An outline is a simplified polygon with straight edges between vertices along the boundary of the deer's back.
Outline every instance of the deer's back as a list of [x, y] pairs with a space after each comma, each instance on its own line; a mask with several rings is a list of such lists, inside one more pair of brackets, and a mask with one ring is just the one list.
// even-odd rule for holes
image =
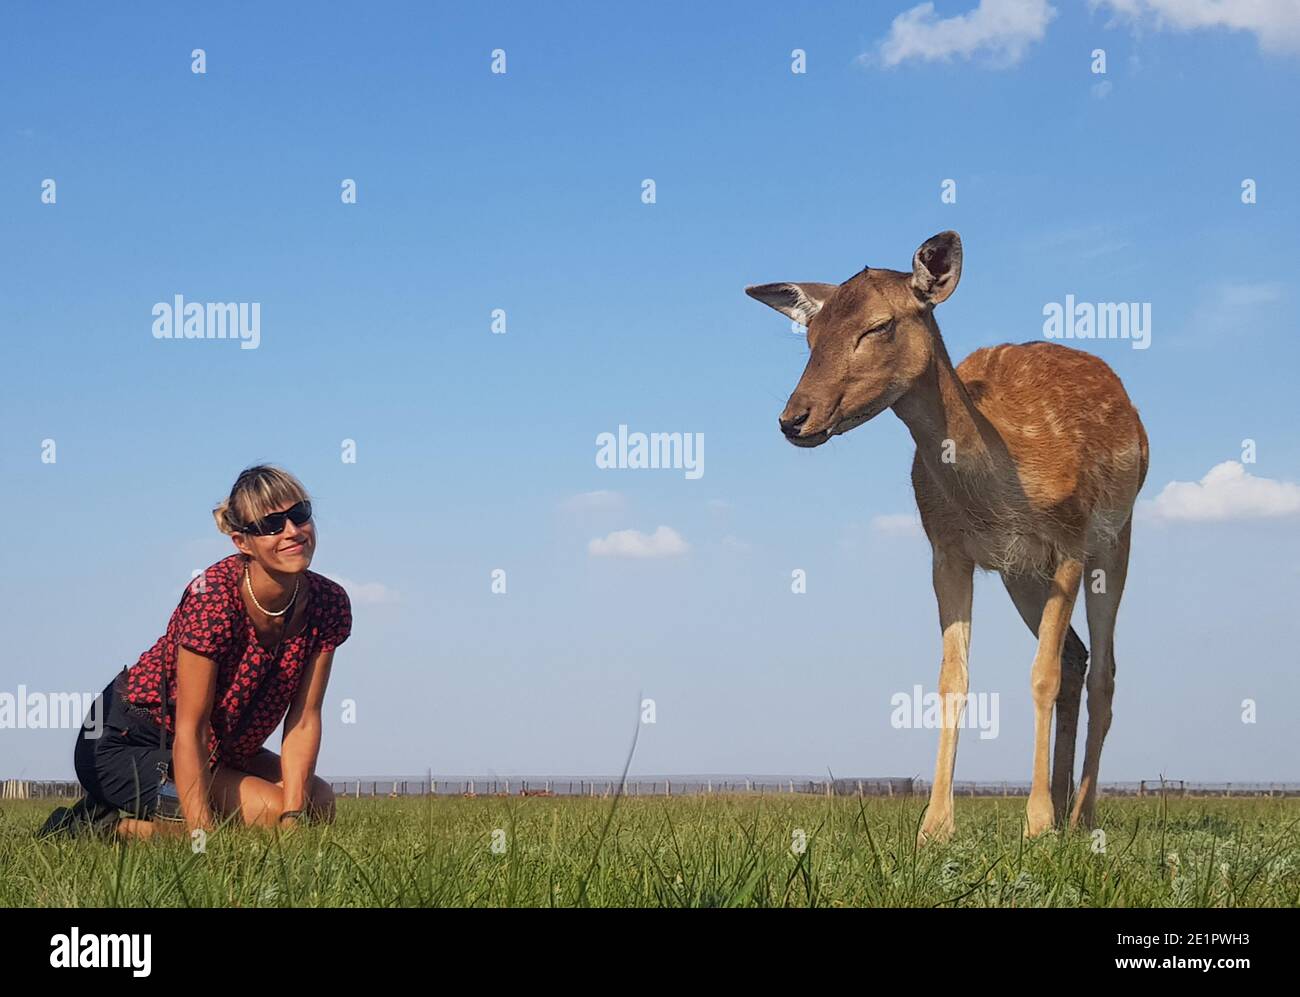
[[982, 566], [1005, 571], [1044, 571], [1061, 555], [1082, 556], [1090, 546], [1114, 535], [1127, 520], [1147, 470], [1148, 442], [1137, 412], [1116, 373], [1097, 356], [1051, 343], [1035, 342], [984, 348], [969, 355], [955, 371], [993, 430], [984, 441], [993, 457], [985, 472], [968, 481], [968, 499], [957, 503], [917, 492], [924, 518], [942, 533], [962, 536], [964, 545]]
[[1034, 498], [1050, 505], [1081, 489], [1094, 503], [1109, 493], [1130, 505], [1144, 479], [1148, 460], [1147, 441], [1139, 416], [1116, 373], [1096, 355], [1046, 341], [1013, 345], [1008, 344], [976, 350], [957, 367], [957, 373], [979, 409], [994, 426], [1023, 473], [1028, 470]]

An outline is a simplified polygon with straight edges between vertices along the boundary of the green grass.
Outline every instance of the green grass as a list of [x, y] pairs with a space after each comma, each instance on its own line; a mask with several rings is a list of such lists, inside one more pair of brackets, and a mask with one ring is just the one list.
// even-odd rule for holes
[[[0, 804], [0, 905], [9, 906], [901, 906], [1119, 906], [1123, 907], [1300, 906], [1300, 799], [1102, 800], [1098, 814], [1106, 835], [1104, 852], [1086, 834], [1052, 833], [1028, 843], [1021, 838], [1023, 799], [957, 799], [957, 834], [949, 845], [914, 848], [923, 801], [740, 795], [620, 800], [545, 798], [343, 799], [334, 825], [285, 832], [228, 828], [210, 836], [205, 854], [194, 854], [188, 840], [112, 843], [77, 840], [36, 841], [30, 836], [53, 806], [44, 800]], [[807, 837], [802, 855], [790, 850], [798, 829]], [[505, 850], [497, 855], [491, 848], [496, 830]]]

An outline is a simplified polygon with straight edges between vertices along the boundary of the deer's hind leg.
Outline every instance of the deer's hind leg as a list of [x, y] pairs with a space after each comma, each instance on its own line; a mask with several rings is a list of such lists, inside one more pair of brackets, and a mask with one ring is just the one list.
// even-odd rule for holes
[[1026, 837], [1033, 837], [1053, 827], [1053, 805], [1050, 789], [1051, 734], [1052, 716], [1061, 686], [1062, 654], [1083, 569], [1083, 562], [1075, 558], [1064, 558], [1057, 565], [1038, 629], [1038, 648], [1032, 665], [1031, 684], [1034, 704], [1035, 724], [1032, 782], [1027, 807]]
[[[1088, 649], [1071, 625], [1066, 636], [1061, 660], [1061, 683], [1055, 704], [1056, 726], [1051, 781], [1051, 794], [1055, 821], [1059, 825], [1064, 823], [1074, 786], [1073, 773], [1081, 697], [1088, 660]], [[1051, 580], [1035, 576], [1003, 574], [1003, 582], [1017, 610], [1032, 633], [1037, 637], [1044, 608], [1053, 584]]]
[[1070, 820], [1071, 827], [1093, 828], [1095, 821], [1095, 806], [1100, 759], [1104, 740], [1111, 724], [1115, 669], [1113, 637], [1116, 618], [1127, 574], [1131, 533], [1131, 519], [1119, 533], [1114, 543], [1099, 550], [1088, 558], [1086, 566], [1085, 596], [1093, 663], [1088, 674], [1088, 730], [1080, 789]]

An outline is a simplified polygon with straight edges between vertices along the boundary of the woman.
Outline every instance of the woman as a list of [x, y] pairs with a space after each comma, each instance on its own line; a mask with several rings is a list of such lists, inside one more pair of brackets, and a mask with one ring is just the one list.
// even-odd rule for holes
[[[351, 617], [349, 597], [340, 585], [308, 569], [317, 543], [309, 496], [295, 477], [276, 467], [259, 465], [241, 472], [228, 497], [213, 512], [219, 530], [232, 537], [237, 552], [211, 566], [187, 586], [162, 638], [104, 688], [97, 720], [94, 711], [80, 731], [74, 755], [76, 772], [87, 795], [71, 808], [59, 808], [49, 818], [39, 835], [85, 832], [147, 838], [163, 829], [211, 829], [218, 819], [232, 817], [247, 825], [290, 826], [300, 818], [333, 820], [334, 802], [330, 786], [314, 774], [321, 741], [321, 710], [335, 649], [350, 636]], [[287, 715], [280, 755], [262, 746]]]

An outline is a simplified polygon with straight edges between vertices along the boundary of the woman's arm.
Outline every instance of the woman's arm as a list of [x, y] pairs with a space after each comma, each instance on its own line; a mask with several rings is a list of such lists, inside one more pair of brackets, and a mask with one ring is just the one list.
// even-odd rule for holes
[[182, 809], [188, 828], [210, 830], [213, 824], [210, 802], [212, 775], [207, 763], [211, 713], [215, 694], [217, 667], [212, 659], [201, 656], [185, 647], [180, 647], [177, 658], [177, 698], [173, 752], [173, 767]]
[[309, 786], [315, 774], [321, 739], [321, 712], [334, 653], [332, 649], [317, 654], [307, 665], [286, 719], [281, 754], [281, 770], [283, 785], [283, 805], [285, 811], [306, 809]]

